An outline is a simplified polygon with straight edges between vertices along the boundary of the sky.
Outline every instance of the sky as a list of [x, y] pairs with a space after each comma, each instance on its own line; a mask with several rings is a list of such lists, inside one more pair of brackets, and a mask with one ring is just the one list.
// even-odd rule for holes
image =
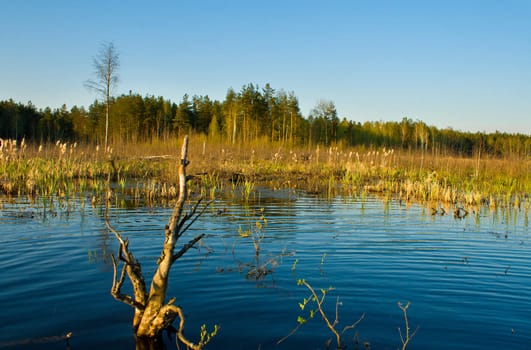
[[89, 106], [98, 96], [83, 85], [86, 81], [94, 78], [93, 60], [104, 42], [113, 42], [120, 55], [119, 82], [113, 94], [135, 93], [163, 97], [177, 103], [181, 101], [184, 94], [206, 96], [223, 101], [229, 88], [238, 91], [249, 82], [263, 88], [267, 82], [275, 89], [295, 93], [304, 117], [323, 99], [334, 102], [339, 117], [358, 122], [373, 121], [400, 121], [405, 117], [438, 127], [473, 132], [503, 132], [531, 134], [531, 0], [401, 0], [297, 1], [281, 0], [257, 1], [249, 0], [139, 1], [97, 0], [85, 1], [63, 0], [0, 0], [0, 100], [12, 99], [24, 103], [31, 102], [38, 107]]

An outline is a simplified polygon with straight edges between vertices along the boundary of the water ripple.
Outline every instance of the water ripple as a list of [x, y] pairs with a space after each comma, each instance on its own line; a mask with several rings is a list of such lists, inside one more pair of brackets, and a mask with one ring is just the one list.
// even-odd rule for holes
[[[393, 202], [387, 203], [371, 198], [363, 202], [341, 199], [329, 201], [291, 195], [285, 200], [269, 193], [275, 198], [261, 197], [260, 202], [248, 205], [223, 201], [216, 202], [182, 239], [182, 244], [197, 234], [206, 233], [202, 243], [177, 261], [171, 274], [168, 294], [176, 298], [187, 314], [187, 330], [193, 335], [203, 323], [221, 325], [222, 329], [210, 347], [216, 349], [323, 348], [329, 334], [322, 322], [314, 319], [278, 348], [275, 342], [290, 332], [301, 312], [297, 304], [309, 293], [295, 281], [303, 277], [317, 289], [333, 286], [326, 308], [333, 314], [336, 297], [341, 299], [341, 322], [355, 321], [363, 312], [366, 316], [358, 329], [361, 339], [369, 341], [374, 349], [395, 348], [399, 345], [397, 327], [404, 324], [396, 302], [412, 301], [409, 311], [411, 327], [420, 327], [410, 347], [420, 349], [475, 349], [496, 348], [531, 349], [531, 266], [529, 262], [531, 244], [522, 214], [510, 220], [498, 220], [487, 212], [460, 220], [447, 216], [432, 216], [422, 206], [405, 207]], [[45, 214], [43, 209], [28, 202], [6, 205], [0, 213], [0, 282], [0, 303], [5, 321], [0, 336], [0, 344], [19, 344], [21, 349], [57, 349], [59, 344], [41, 343], [23, 346], [28, 338], [43, 339], [73, 330], [72, 344], [75, 349], [107, 348], [130, 349], [135, 346], [130, 331], [131, 309], [113, 300], [109, 294], [112, 278], [109, 255], [117, 250], [117, 244], [104, 225], [102, 209], [77, 206], [67, 212], [61, 209]], [[111, 224], [130, 240], [130, 247], [141, 262], [146, 276], [153, 274], [171, 208], [145, 208], [111, 209]], [[254, 248], [259, 236], [240, 237], [238, 230], [251, 228], [263, 213], [267, 220], [258, 255]], [[265, 265], [268, 273], [257, 278], [249, 271]]]

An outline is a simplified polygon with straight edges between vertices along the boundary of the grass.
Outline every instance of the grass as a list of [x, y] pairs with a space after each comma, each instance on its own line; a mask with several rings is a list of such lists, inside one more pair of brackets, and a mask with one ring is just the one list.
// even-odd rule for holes
[[[387, 200], [396, 199], [405, 202], [439, 203], [466, 206], [488, 205], [492, 208], [528, 208], [531, 194], [531, 158], [500, 159], [487, 156], [468, 158], [442, 153], [387, 149], [331, 147], [286, 147], [261, 140], [247, 145], [211, 141], [203, 136], [192, 136], [190, 144], [190, 157], [193, 161], [188, 172], [194, 175], [193, 190], [211, 198], [224, 195], [241, 196], [244, 201], [250, 199], [258, 185], [275, 189], [288, 188], [331, 199], [337, 196], [359, 197], [363, 198], [369, 194], [378, 195]], [[3, 142], [0, 154], [0, 191], [11, 196], [27, 194], [31, 196], [68, 196], [74, 193], [90, 192], [97, 196], [112, 183], [117, 183], [113, 191], [150, 202], [162, 199], [171, 199], [176, 196], [177, 170], [179, 139], [144, 143], [117, 145], [104, 149], [94, 146], [58, 142], [54, 144], [28, 145], [11, 141]]]

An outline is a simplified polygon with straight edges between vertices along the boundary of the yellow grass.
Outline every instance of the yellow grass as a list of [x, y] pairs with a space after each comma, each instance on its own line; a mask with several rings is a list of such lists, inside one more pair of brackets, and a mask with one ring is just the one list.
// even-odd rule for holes
[[[195, 175], [193, 189], [212, 198], [219, 192], [243, 185], [252, 190], [258, 185], [268, 186], [274, 189], [288, 188], [330, 197], [339, 195], [354, 196], [373, 193], [406, 201], [418, 201], [464, 205], [525, 206], [531, 193], [531, 159], [499, 159], [490, 157], [466, 158], [428, 152], [389, 149], [332, 147], [315, 146], [309, 147], [292, 147], [261, 140], [248, 144], [233, 144], [207, 139], [204, 135], [191, 136], [189, 155], [190, 160], [189, 173]], [[45, 145], [29, 145], [4, 142], [0, 154], [0, 190], [10, 195], [24, 194], [39, 195], [66, 195], [70, 193], [87, 191], [97, 192], [105, 187], [102, 183], [119, 183], [124, 191], [127, 183], [137, 183], [135, 196], [160, 197], [174, 197], [180, 139], [175, 138], [147, 143], [113, 145], [107, 149], [92, 145], [82, 145], [59, 142]]]

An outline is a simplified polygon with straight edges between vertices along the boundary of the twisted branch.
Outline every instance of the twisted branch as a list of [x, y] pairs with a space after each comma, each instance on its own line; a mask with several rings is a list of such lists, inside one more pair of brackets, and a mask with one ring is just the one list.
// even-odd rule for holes
[[[133, 321], [133, 327], [136, 331], [140, 323], [146, 306], [147, 295], [146, 290], [146, 286], [140, 263], [129, 250], [129, 241], [123, 238], [119, 232], [113, 228], [109, 221], [108, 212], [108, 206], [105, 212], [105, 223], [108, 230], [112, 232], [120, 244], [118, 255], [118, 259], [123, 263], [119, 279], [117, 276], [118, 263], [116, 258], [113, 253], [111, 256], [113, 267], [113, 282], [110, 293], [115, 299], [135, 308], [135, 315]], [[127, 294], [122, 293], [121, 289], [125, 280], [126, 273], [133, 287], [134, 297]]]
[[[188, 213], [184, 214], [184, 210], [187, 197], [187, 179], [186, 174], [188, 143], [187, 135], [184, 140], [181, 152], [181, 161], [179, 167], [179, 195], [172, 213], [165, 228], [165, 236], [162, 250], [157, 262], [158, 266], [153, 276], [148, 294], [139, 262], [130, 251], [128, 245], [128, 240], [123, 238], [121, 234], [110, 225], [106, 210], [105, 221], [108, 230], [112, 232], [120, 245], [118, 260], [124, 262], [121, 271], [118, 277], [118, 261], [112, 254], [114, 274], [111, 295], [116, 299], [135, 308], [135, 316], [133, 322], [136, 336], [147, 338], [157, 338], [163, 330], [170, 328], [176, 317], [180, 317], [180, 324], [177, 333], [178, 339], [189, 348], [194, 350], [201, 349], [215, 333], [209, 334], [202, 332], [199, 344], [194, 344], [185, 338], [183, 334], [184, 324], [184, 317], [180, 307], [173, 305], [175, 298], [165, 303], [166, 294], [171, 266], [178, 259], [204, 237], [204, 233], [193, 238], [176, 253], [174, 252], [177, 241], [205, 211], [211, 202], [207, 203], [201, 211], [197, 214], [201, 199], [196, 203]], [[126, 273], [133, 287], [134, 297], [121, 293], [121, 288], [125, 280]]]
[[123, 264], [119, 280], [116, 279], [117, 273], [117, 264], [116, 259], [112, 253], [111, 257], [113, 264], [114, 275], [113, 280], [113, 284], [111, 288], [111, 294], [115, 299], [133, 307], [139, 310], [143, 310], [145, 307], [145, 305], [137, 301], [130, 296], [126, 294], [121, 293], [121, 288], [125, 280], [126, 272], [126, 264]]

